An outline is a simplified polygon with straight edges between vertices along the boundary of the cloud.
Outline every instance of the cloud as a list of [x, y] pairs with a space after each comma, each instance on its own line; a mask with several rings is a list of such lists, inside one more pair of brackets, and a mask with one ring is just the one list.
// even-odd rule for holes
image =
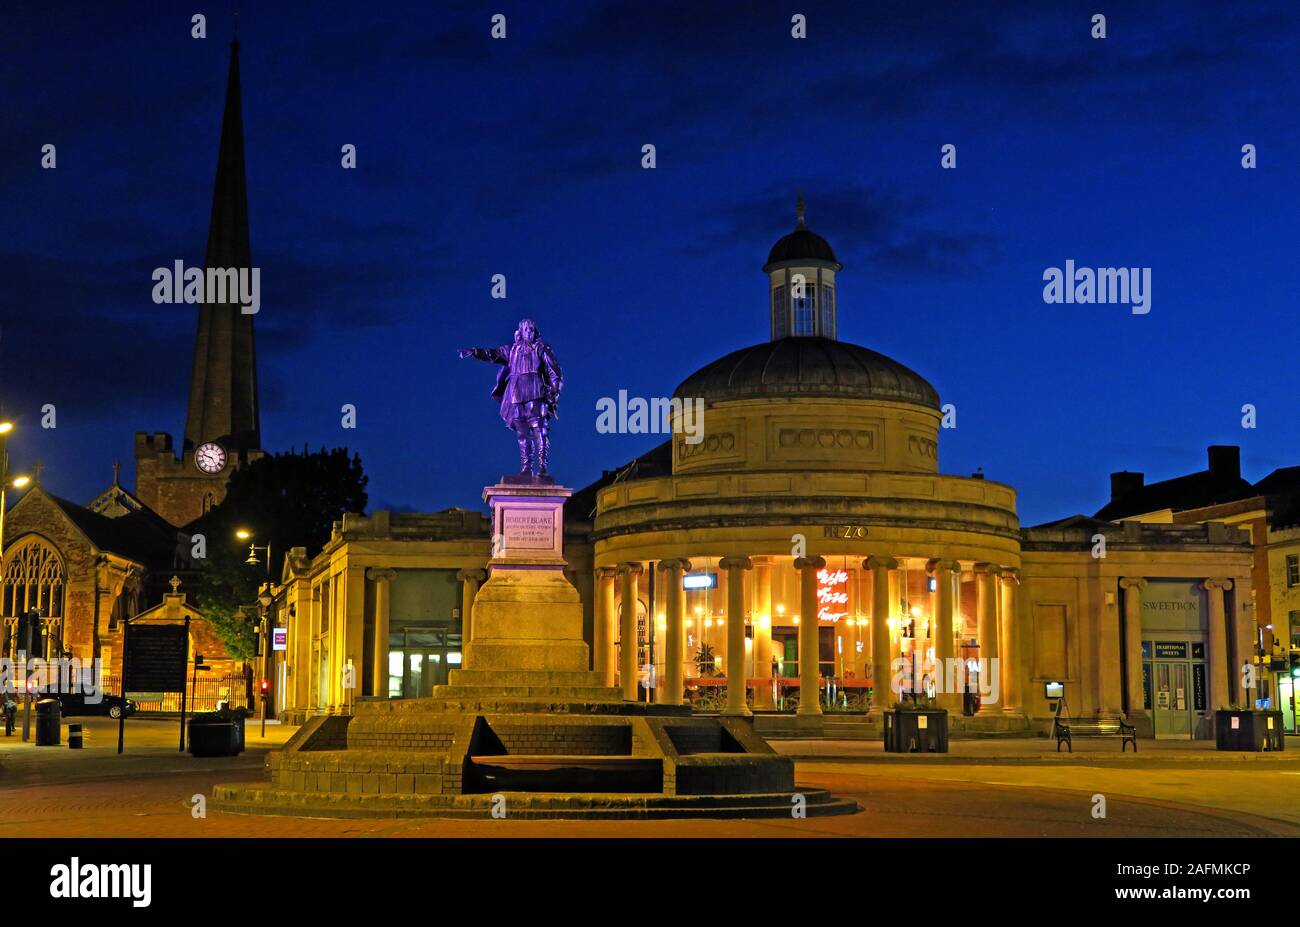
[[879, 273], [901, 279], [923, 276], [957, 276], [981, 266], [998, 254], [998, 238], [984, 231], [961, 232], [943, 228], [925, 215], [934, 209], [927, 196], [882, 187], [839, 183], [823, 178], [778, 181], [752, 192], [726, 209], [714, 212], [704, 224], [706, 230], [680, 248], [685, 255], [700, 256], [734, 248], [750, 253], [765, 251], [779, 236], [793, 228], [795, 190], [802, 190], [806, 200], [808, 227], [827, 238], [842, 263], [869, 267]]

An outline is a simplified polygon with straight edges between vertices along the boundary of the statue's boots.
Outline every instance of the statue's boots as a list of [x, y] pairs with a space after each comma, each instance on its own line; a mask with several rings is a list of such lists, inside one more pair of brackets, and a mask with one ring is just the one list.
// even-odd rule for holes
[[537, 459], [537, 473], [544, 476], [548, 474], [550, 445], [549, 444], [549, 431], [547, 423], [543, 421], [535, 425], [533, 429], [533, 442], [536, 449]]
[[522, 428], [517, 433], [517, 438], [520, 455], [520, 475], [529, 475], [532, 455], [532, 448], [530, 447], [532, 440], [529, 432]]

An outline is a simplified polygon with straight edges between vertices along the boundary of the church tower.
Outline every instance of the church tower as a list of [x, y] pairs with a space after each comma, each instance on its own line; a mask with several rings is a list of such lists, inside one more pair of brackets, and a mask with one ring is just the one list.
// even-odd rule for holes
[[828, 242], [806, 227], [804, 200], [800, 193], [796, 205], [797, 224], [794, 230], [777, 241], [771, 250], [763, 271], [769, 274], [771, 318], [771, 339], [818, 336], [833, 339], [837, 338], [837, 325], [835, 301], [835, 275], [842, 267]]
[[[187, 525], [223, 499], [227, 482], [233, 469], [262, 455], [255, 359], [254, 315], [244, 313], [237, 299], [200, 304], [184, 440], [178, 457], [170, 433], [135, 434], [136, 497], [176, 526]], [[235, 269], [251, 274], [252, 267], [245, 174], [238, 41], [232, 45], [205, 260], [205, 268]]]

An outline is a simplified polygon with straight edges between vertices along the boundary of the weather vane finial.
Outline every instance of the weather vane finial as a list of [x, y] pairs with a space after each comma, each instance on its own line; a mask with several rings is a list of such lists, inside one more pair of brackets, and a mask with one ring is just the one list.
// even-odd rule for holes
[[798, 191], [797, 196], [796, 210], [797, 216], [797, 225], [801, 228], [805, 226], [805, 202], [801, 191]]

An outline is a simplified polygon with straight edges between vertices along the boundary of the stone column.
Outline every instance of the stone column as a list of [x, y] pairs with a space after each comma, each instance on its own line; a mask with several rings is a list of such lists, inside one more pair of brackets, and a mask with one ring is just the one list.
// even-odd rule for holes
[[657, 691], [657, 701], [663, 704], [674, 705], [683, 705], [685, 651], [684, 646], [684, 596], [682, 586], [683, 574], [691, 569], [690, 561], [683, 559], [670, 559], [659, 562], [659, 567], [665, 574], [664, 581], [666, 589], [665, 602], [666, 635], [665, 650], [665, 676]]
[[1119, 585], [1123, 592], [1124, 604], [1123, 652], [1125, 671], [1125, 704], [1126, 714], [1130, 719], [1139, 714], [1145, 714], [1143, 695], [1142, 660], [1141, 645], [1142, 641], [1141, 622], [1141, 590], [1148, 584], [1145, 578], [1124, 577], [1120, 579]]
[[617, 668], [616, 645], [618, 634], [618, 606], [615, 587], [617, 568], [604, 566], [596, 568], [596, 587], [595, 620], [593, 628], [593, 670], [601, 674], [602, 686], [614, 688]]
[[[988, 680], [982, 673], [1000, 673], [1000, 657], [997, 620], [997, 602], [996, 581], [1000, 571], [997, 566], [990, 563], [975, 563], [977, 629], [981, 670], [980, 686], [982, 691], [989, 689]], [[988, 714], [1000, 710], [1001, 705], [992, 705], [982, 702], [979, 714]]]
[[1224, 591], [1232, 588], [1232, 581], [1228, 579], [1205, 579], [1201, 585], [1207, 591], [1208, 605], [1208, 635], [1206, 660], [1209, 690], [1207, 707], [1210, 712], [1228, 707], [1232, 699], [1229, 678], [1227, 635]]
[[638, 576], [645, 571], [643, 565], [637, 561], [620, 564], [619, 571], [622, 581], [620, 635], [620, 684], [625, 701], [638, 701], [638, 642], [636, 618], [638, 601]]
[[719, 564], [720, 569], [727, 570], [727, 594], [728, 612], [726, 671], [727, 679], [727, 704], [722, 714], [732, 716], [748, 716], [752, 714], [746, 703], [747, 664], [745, 646], [744, 581], [743, 572], [752, 568], [752, 561], [746, 556], [723, 557]]
[[819, 650], [817, 590], [817, 571], [826, 567], [826, 561], [821, 557], [804, 557], [795, 560], [794, 565], [800, 572], [801, 579], [800, 586], [801, 610], [798, 637], [798, 661], [800, 681], [800, 698], [797, 715], [821, 715], [819, 684]]
[[898, 561], [893, 558], [873, 556], [863, 562], [863, 568], [872, 571], [872, 611], [871, 620], [872, 656], [872, 699], [871, 712], [877, 713], [889, 710], [890, 704], [892, 675], [891, 658], [891, 643], [892, 633], [889, 624], [891, 609], [891, 573], [898, 569]]
[[462, 582], [462, 604], [461, 608], [462, 624], [462, 648], [470, 643], [473, 637], [472, 627], [472, 612], [475, 598], [481, 583], [487, 578], [485, 570], [477, 569], [464, 569], [457, 572], [457, 579]]
[[[770, 680], [772, 652], [771, 619], [771, 583], [773, 563], [770, 557], [753, 558], [755, 574], [755, 590], [751, 608], [753, 635], [753, 676]], [[774, 705], [772, 685], [766, 684], [755, 687], [754, 703], [755, 709], [773, 709]]]
[[953, 616], [954, 612], [954, 575], [960, 572], [960, 566], [956, 561], [933, 559], [927, 562], [926, 571], [935, 578], [936, 590], [932, 597], [933, 632], [936, 669], [937, 700], [940, 706], [958, 714], [961, 710], [962, 696], [956, 684], [962, 676], [955, 669], [956, 654], [954, 644]]
[[388, 668], [391, 598], [391, 581], [396, 577], [396, 571], [392, 569], [371, 568], [366, 571], [366, 578], [375, 583], [374, 610], [374, 625], [372, 679], [372, 689], [369, 695], [382, 698], [388, 698]]
[[1013, 568], [1006, 568], [1001, 571], [1000, 630], [1002, 656], [1000, 681], [1003, 712], [1016, 715], [1023, 713], [1023, 695], [1021, 688], [1023, 650], [1020, 645], [1020, 628], [1018, 620], [1018, 598], [1017, 591], [1020, 581], [1020, 570]]

